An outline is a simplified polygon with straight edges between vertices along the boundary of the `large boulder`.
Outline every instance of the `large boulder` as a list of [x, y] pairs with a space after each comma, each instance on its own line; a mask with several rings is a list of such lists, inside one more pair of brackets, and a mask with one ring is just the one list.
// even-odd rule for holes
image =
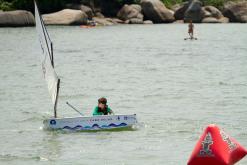
[[144, 21], [142, 20], [144, 19], [132, 18], [130, 19], [129, 20], [129, 24], [143, 24]]
[[98, 25], [103, 26], [107, 26], [116, 24], [118, 23], [114, 20], [110, 18], [105, 18], [93, 17], [93, 19], [96, 23]]
[[147, 20], [142, 23], [144, 24], [148, 24], [146, 25], [151, 24], [152, 24], [154, 23], [150, 20]]
[[165, 5], [159, 0], [141, 0], [141, 2], [140, 2], [145, 18], [154, 22], [155, 23], [169, 23], [174, 21], [175, 19], [173, 15], [173, 12], [165, 7]]
[[92, 9], [90, 7], [80, 4], [66, 4], [66, 8], [71, 9], [80, 10], [87, 14], [88, 18], [91, 19], [92, 19], [92, 18], [94, 15]]
[[141, 12], [141, 6], [137, 5], [129, 5], [125, 4], [119, 11], [117, 15], [118, 18], [124, 21], [134, 18], [140, 18], [140, 19], [142, 18], [143, 20], [143, 16]]
[[223, 17], [223, 15], [220, 10], [219, 11], [216, 7], [212, 6], [206, 6], [202, 8], [204, 16], [203, 14], [204, 19], [206, 17], [213, 17], [217, 19], [219, 19]]
[[105, 16], [100, 12], [96, 12], [95, 15], [95, 17], [101, 18], [105, 18]]
[[142, 11], [142, 7], [138, 4], [131, 4], [130, 6], [137, 10], [137, 11], [141, 13]]
[[180, 5], [176, 7], [174, 7], [174, 13], [175, 11], [174, 16], [177, 21], [178, 20], [183, 20], [184, 19], [184, 15], [189, 6], [189, 2], [185, 2]]
[[247, 1], [244, 1], [240, 2], [229, 2], [225, 4], [224, 3], [224, 7], [223, 12], [224, 16], [229, 18], [230, 22], [236, 22], [247, 23]]
[[143, 14], [141, 12], [142, 10], [140, 5], [127, 5], [127, 4], [123, 6], [119, 11], [117, 15], [118, 18], [124, 21], [128, 22], [132, 24], [142, 24], [143, 22]]
[[65, 10], [61, 10], [61, 11], [49, 14], [46, 14], [42, 15], [42, 16], [44, 20], [45, 24], [52, 25], [78, 25], [85, 24], [87, 22], [87, 18], [88, 19], [86, 14], [80, 10], [64, 9]]
[[124, 22], [124, 21], [117, 18], [111, 18], [112, 22], [115, 24], [123, 24]]
[[184, 24], [184, 20], [177, 20], [172, 23], [179, 24]]
[[218, 19], [214, 17], [207, 17], [203, 19], [202, 22], [203, 23], [228, 23], [229, 21], [229, 19], [225, 17], [220, 17], [222, 18]]
[[185, 12], [184, 16], [184, 20], [185, 22], [189, 22], [191, 19], [193, 22], [200, 23], [203, 18], [202, 3], [198, 0], [191, 0], [189, 6]]
[[206, 6], [202, 8], [203, 17], [202, 22], [203, 23], [228, 23], [229, 21], [229, 19], [223, 16], [223, 14], [216, 8], [212, 6]]
[[32, 13], [24, 10], [15, 10], [17, 11], [0, 12], [0, 27], [18, 27], [29, 26], [33, 26], [35, 25], [35, 21], [34, 17]]

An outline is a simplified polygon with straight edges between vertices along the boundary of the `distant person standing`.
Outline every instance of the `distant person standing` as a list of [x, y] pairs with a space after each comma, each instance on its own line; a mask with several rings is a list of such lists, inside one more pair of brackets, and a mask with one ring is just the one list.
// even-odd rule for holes
[[193, 25], [192, 20], [190, 20], [189, 23], [188, 28], [188, 32], [191, 39], [195, 38], [194, 37], [193, 35], [194, 33], [194, 23]]

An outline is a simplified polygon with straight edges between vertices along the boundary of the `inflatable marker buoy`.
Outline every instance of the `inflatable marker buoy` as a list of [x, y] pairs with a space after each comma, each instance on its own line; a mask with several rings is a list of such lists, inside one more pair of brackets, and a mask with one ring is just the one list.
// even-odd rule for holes
[[247, 153], [246, 149], [240, 145], [237, 141], [230, 137], [223, 131], [220, 129], [215, 125], [209, 125], [204, 132], [197, 143], [187, 164], [188, 165], [232, 165], [234, 164], [243, 158]]

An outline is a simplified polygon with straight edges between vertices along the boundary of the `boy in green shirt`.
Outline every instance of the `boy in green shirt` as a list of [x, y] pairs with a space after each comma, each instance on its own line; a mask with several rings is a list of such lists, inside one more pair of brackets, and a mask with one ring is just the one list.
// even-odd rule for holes
[[104, 115], [113, 114], [113, 111], [108, 107], [107, 103], [107, 99], [103, 97], [99, 99], [98, 100], [98, 106], [94, 108], [93, 115]]

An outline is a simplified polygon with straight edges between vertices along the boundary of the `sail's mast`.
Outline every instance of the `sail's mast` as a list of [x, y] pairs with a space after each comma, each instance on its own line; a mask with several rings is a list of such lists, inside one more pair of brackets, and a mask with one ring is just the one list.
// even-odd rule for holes
[[[54, 63], [53, 50], [53, 43], [51, 41], [51, 63], [54, 69]], [[49, 35], [48, 36], [49, 38]]]
[[57, 118], [57, 106], [59, 91], [60, 83], [60, 79], [58, 79], [57, 85], [57, 89], [56, 98], [54, 106], [54, 118]]

